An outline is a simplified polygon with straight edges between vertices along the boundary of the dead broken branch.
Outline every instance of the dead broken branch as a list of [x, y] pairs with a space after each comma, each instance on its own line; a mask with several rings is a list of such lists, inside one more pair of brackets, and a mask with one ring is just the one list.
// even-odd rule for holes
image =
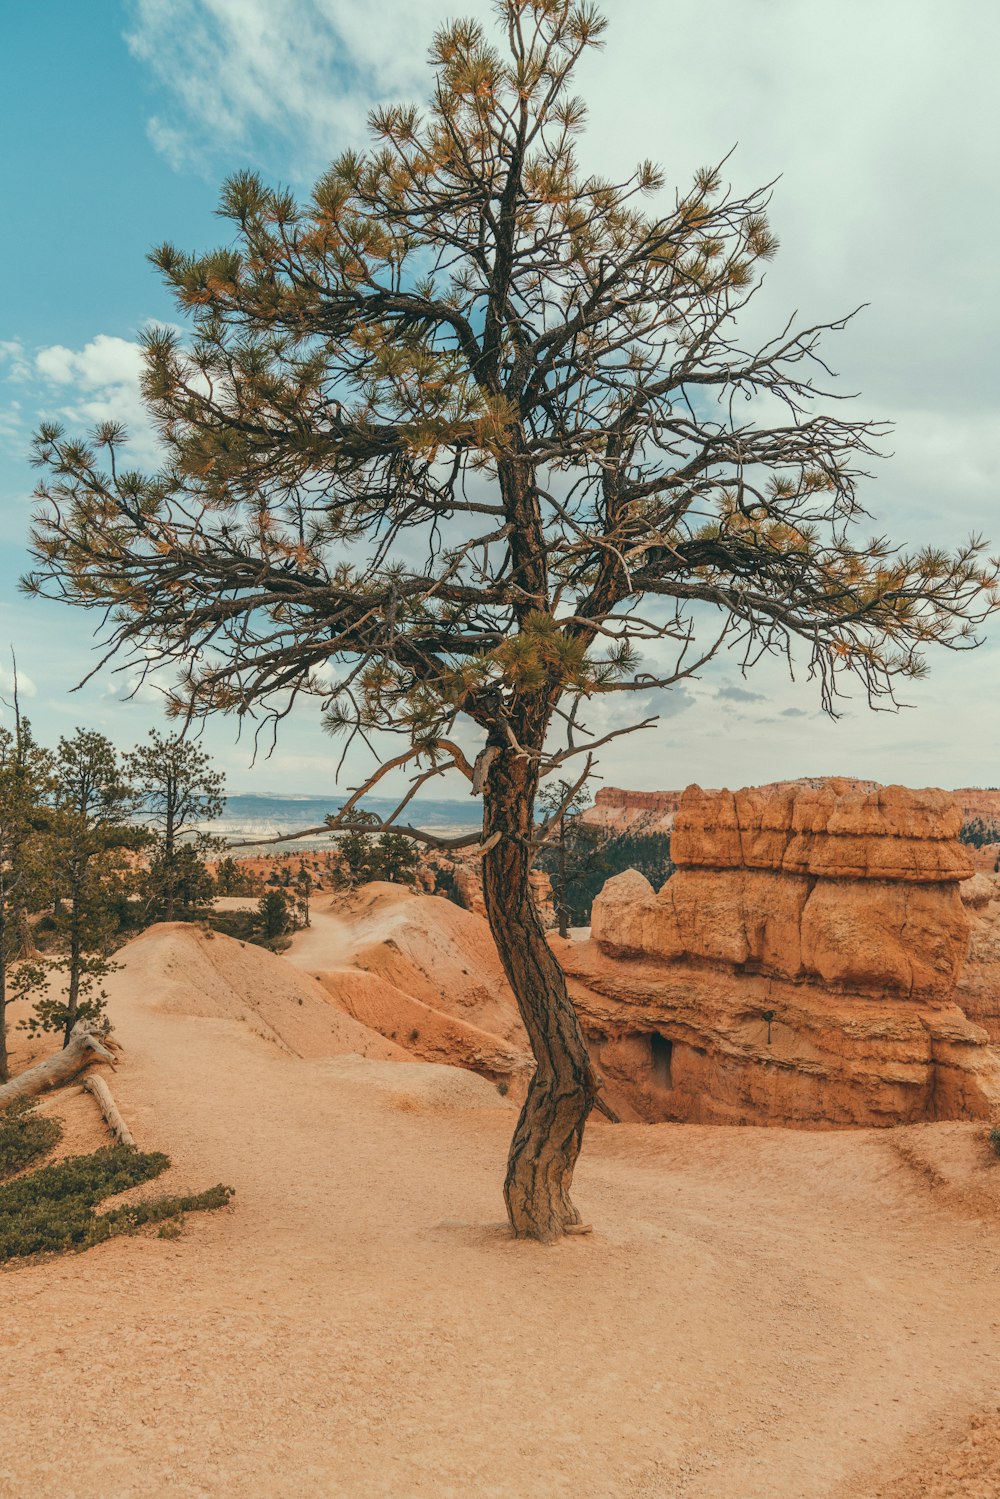
[[82, 1085], [84, 1090], [92, 1094], [95, 1098], [106, 1123], [113, 1137], [119, 1144], [135, 1148], [136, 1143], [121, 1114], [106, 1082], [100, 1075], [92, 1074], [85, 1078]]
[[0, 1110], [19, 1098], [36, 1096], [67, 1084], [96, 1061], [103, 1060], [115, 1066], [116, 1053], [122, 1049], [112, 1038], [109, 1030], [96, 1027], [92, 1022], [81, 1022], [74, 1028], [68, 1045], [53, 1056], [27, 1070], [0, 1087]]

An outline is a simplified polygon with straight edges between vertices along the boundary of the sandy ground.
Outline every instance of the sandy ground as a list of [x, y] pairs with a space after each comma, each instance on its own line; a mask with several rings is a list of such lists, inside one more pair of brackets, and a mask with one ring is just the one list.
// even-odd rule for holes
[[[142, 1147], [167, 1149], [176, 1164], [156, 1190], [229, 1182], [239, 1193], [227, 1211], [192, 1217], [180, 1240], [119, 1239], [84, 1254], [10, 1268], [0, 1275], [0, 1494], [5, 1499], [118, 1499], [128, 1496], [345, 1496], [360, 1499], [870, 1499], [996, 1499], [1000, 1488], [1000, 1167], [991, 1166], [980, 1128], [950, 1124], [887, 1132], [795, 1132], [679, 1126], [593, 1126], [578, 1170], [576, 1196], [596, 1232], [549, 1249], [509, 1239], [499, 1190], [514, 1111], [484, 1080], [454, 1069], [349, 1056], [295, 1057], [253, 1015], [185, 1014], [176, 999], [183, 975], [151, 977], [148, 949], [113, 980], [112, 1012], [127, 1055], [111, 1086]], [[75, 1136], [91, 1149], [90, 1099], [71, 1092]]]

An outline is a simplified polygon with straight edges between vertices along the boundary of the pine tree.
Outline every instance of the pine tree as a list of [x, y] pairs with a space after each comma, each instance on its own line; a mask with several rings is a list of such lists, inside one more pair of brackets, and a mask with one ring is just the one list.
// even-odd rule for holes
[[370, 880], [372, 852], [371, 841], [367, 834], [359, 830], [351, 830], [338, 840], [339, 862], [335, 872], [335, 877], [340, 884], [352, 887]]
[[580, 822], [580, 813], [589, 803], [589, 796], [583, 787], [560, 779], [538, 793], [536, 805], [546, 818], [546, 831], [539, 858], [540, 867], [548, 873], [551, 881], [559, 935], [566, 939], [571, 919], [579, 913], [574, 901], [575, 887], [585, 873], [603, 867], [600, 848], [605, 841], [600, 831]]
[[262, 938], [265, 942], [272, 942], [284, 935], [292, 926], [292, 916], [287, 898], [282, 889], [275, 888], [265, 892], [260, 899], [257, 912]]
[[380, 880], [412, 886], [419, 860], [419, 856], [412, 840], [399, 833], [385, 830], [371, 847], [366, 878], [373, 880]]
[[35, 966], [35, 978], [65, 975], [65, 986], [58, 994], [46, 993], [36, 1003], [30, 1029], [61, 1030], [65, 1047], [77, 1020], [95, 1018], [101, 1013], [106, 996], [100, 986], [114, 967], [107, 956], [116, 927], [114, 904], [109, 899], [109, 886], [121, 867], [123, 852], [135, 850], [145, 842], [145, 833], [132, 822], [137, 801], [118, 752], [103, 734], [79, 728], [73, 736], [61, 738], [54, 758], [51, 797], [53, 816], [47, 846], [52, 860], [53, 880], [61, 898], [55, 926], [65, 949], [64, 957]]
[[300, 860], [299, 868], [295, 880], [296, 897], [302, 926], [307, 928], [311, 926], [311, 920], [310, 901], [314, 883], [313, 878], [304, 861]]
[[12, 996], [30, 993], [30, 973], [12, 987], [11, 964], [28, 956], [24, 932], [28, 908], [44, 881], [44, 866], [39, 854], [39, 839], [47, 820], [43, 804], [50, 787], [51, 757], [35, 743], [29, 723], [16, 711], [14, 732], [0, 726], [0, 1083], [8, 1081], [7, 1006]]
[[[538, 1064], [511, 1146], [504, 1194], [515, 1234], [549, 1240], [581, 1227], [569, 1190], [586, 1120], [600, 1091], [579, 1024], [529, 895], [538, 783], [579, 755], [584, 780], [599, 746], [634, 727], [651, 694], [684, 680], [724, 645], [738, 645], [750, 664], [763, 653], [802, 653], [829, 711], [852, 676], [871, 702], [891, 703], [894, 684], [921, 675], [925, 645], [968, 646], [995, 599], [996, 574], [976, 539], [956, 551], [896, 551], [883, 539], [856, 538], [862, 481], [883, 429], [825, 401], [822, 338], [846, 322], [789, 328], [746, 347], [740, 317], [776, 249], [765, 188], [740, 195], [711, 167], [669, 198], [652, 162], [616, 183], [580, 169], [576, 144], [586, 111], [570, 89], [575, 66], [601, 39], [605, 23], [591, 4], [570, 0], [501, 0], [498, 44], [474, 21], [454, 21], [435, 36], [428, 108], [384, 107], [371, 114], [372, 149], [340, 155], [304, 204], [243, 171], [222, 190], [226, 243], [204, 255], [164, 245], [152, 256], [194, 334], [158, 327], [145, 335], [144, 396], [166, 446], [161, 471], [144, 475], [129, 464], [123, 427], [106, 422], [85, 442], [47, 423], [36, 437], [42, 480], [27, 589], [98, 611], [108, 643], [142, 668], [180, 666], [173, 708], [181, 716], [256, 714], [276, 729], [293, 701], [315, 694], [329, 729], [377, 746], [379, 732], [402, 736], [402, 752], [383, 761], [328, 825], [349, 828], [359, 797], [392, 768], [415, 767], [411, 791], [454, 767], [484, 801], [480, 845], [488, 919]], [[586, 735], [587, 703], [620, 704], [608, 732]], [[482, 748], [471, 766], [453, 734], [461, 724]], [[399, 821], [408, 796], [389, 820], [415, 838], [448, 845]]]
[[219, 817], [224, 807], [224, 776], [212, 768], [209, 755], [190, 740], [180, 736], [167, 737], [154, 728], [146, 741], [127, 756], [128, 772], [136, 788], [142, 813], [153, 834], [148, 883], [148, 909], [153, 918], [171, 921], [199, 909], [212, 897], [212, 882], [201, 857], [217, 845], [201, 825]]

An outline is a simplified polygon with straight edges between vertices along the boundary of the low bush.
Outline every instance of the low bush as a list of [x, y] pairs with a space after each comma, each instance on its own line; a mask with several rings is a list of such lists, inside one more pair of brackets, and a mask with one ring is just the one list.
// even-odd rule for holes
[[994, 1127], [989, 1131], [988, 1138], [989, 1142], [997, 1156], [1000, 1157], [1000, 1125]]
[[89, 1155], [73, 1157], [38, 1170], [0, 1187], [0, 1262], [41, 1252], [83, 1250], [118, 1234], [130, 1233], [147, 1224], [179, 1220], [185, 1212], [225, 1207], [234, 1191], [220, 1184], [199, 1194], [158, 1198], [125, 1205], [103, 1214], [94, 1212], [98, 1202], [160, 1175], [170, 1164], [168, 1157], [161, 1152], [141, 1153], [131, 1146], [106, 1147]]
[[63, 1132], [59, 1119], [36, 1116], [32, 1100], [23, 1098], [17, 1100], [0, 1114], [0, 1182], [6, 1180], [45, 1155], [57, 1144]]

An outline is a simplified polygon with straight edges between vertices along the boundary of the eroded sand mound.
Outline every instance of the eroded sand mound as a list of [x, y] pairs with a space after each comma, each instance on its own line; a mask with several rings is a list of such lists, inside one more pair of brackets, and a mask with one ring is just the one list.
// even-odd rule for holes
[[374, 881], [349, 894], [329, 896], [314, 904], [311, 928], [295, 935], [288, 956], [293, 964], [315, 974], [352, 966], [376, 974], [403, 992], [517, 1048], [527, 1050], [527, 1042], [514, 999], [484, 920], [441, 897], [417, 894], [399, 885]]
[[311, 927], [295, 934], [285, 958], [323, 989], [331, 1001], [345, 1013], [421, 1060], [466, 1068], [509, 1090], [516, 1099], [524, 1096], [534, 1065], [516, 1006], [485, 921], [441, 897], [419, 895], [400, 885], [374, 881], [351, 893], [328, 896], [313, 903]]
[[115, 992], [141, 996], [146, 1004], [176, 1015], [236, 1021], [290, 1055], [311, 1058], [350, 1053], [381, 1060], [403, 1060], [408, 1054], [333, 1005], [314, 980], [266, 949], [184, 923], [163, 923], [152, 927], [125, 947], [116, 958], [123, 968], [112, 984]]

